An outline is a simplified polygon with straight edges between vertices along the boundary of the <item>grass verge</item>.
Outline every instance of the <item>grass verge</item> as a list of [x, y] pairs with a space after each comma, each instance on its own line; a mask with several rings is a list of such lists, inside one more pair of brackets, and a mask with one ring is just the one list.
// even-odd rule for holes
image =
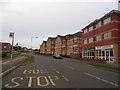
[[33, 56], [29, 56], [25, 55], [27, 58], [19, 62], [20, 64], [27, 63], [31, 63], [35, 61], [35, 57]]
[[90, 63], [86, 63], [93, 66], [97, 68], [100, 68], [108, 70], [115, 72], [119, 72], [120, 74], [120, 67], [115, 67], [102, 65]]
[[[2, 60], [6, 60], [11, 58], [11, 55], [9, 54], [7, 54], [7, 56], [2, 58]], [[14, 55], [13, 53], [13, 58], [15, 58], [21, 56], [21, 53], [15, 53]]]

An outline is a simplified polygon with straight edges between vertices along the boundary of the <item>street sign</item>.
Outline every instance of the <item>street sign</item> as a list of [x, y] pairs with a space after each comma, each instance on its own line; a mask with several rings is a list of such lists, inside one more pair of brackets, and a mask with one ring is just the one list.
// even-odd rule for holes
[[12, 32], [10, 32], [9, 37], [12, 38], [14, 37], [14, 33]]

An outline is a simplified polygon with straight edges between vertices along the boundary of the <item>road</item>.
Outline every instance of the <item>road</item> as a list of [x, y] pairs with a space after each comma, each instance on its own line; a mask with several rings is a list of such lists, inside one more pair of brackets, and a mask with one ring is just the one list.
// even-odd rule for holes
[[3, 88], [47, 88], [45, 87], [50, 88], [118, 88], [118, 73], [113, 72], [104, 70], [98, 69], [76, 60], [62, 59], [53, 59], [52, 57], [48, 56], [39, 55], [35, 55], [35, 62], [21, 66], [10, 73], [3, 78]]

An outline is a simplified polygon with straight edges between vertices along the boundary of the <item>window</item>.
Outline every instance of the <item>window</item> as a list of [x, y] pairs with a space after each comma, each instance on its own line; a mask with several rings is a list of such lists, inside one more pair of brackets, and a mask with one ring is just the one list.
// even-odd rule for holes
[[69, 48], [73, 48], [73, 46], [69, 46]]
[[111, 18], [110, 17], [104, 20], [104, 24], [106, 24], [110, 22], [111, 22]]
[[70, 41], [71, 42], [73, 42], [72, 38]]
[[76, 40], [78, 39], [74, 40], [74, 43], [77, 43], [78, 40]]
[[85, 29], [84, 32], [84, 34], [87, 33], [87, 29]]
[[89, 26], [89, 31], [92, 31], [93, 30], [93, 26], [91, 26], [90, 28]]
[[100, 22], [96, 24], [96, 28], [100, 27], [101, 26], [101, 22]]
[[103, 38], [102, 37], [101, 35], [97, 35], [96, 37], [96, 41], [99, 41]]
[[87, 44], [87, 40], [88, 39], [84, 40], [84, 44]]
[[89, 43], [93, 42], [93, 38], [89, 38]]
[[7, 46], [2, 47], [5, 48], [7, 48]]
[[111, 32], [105, 32], [104, 35], [104, 39], [112, 38], [111, 37]]
[[94, 58], [94, 49], [90, 49], [92, 50], [84, 50], [84, 56], [82, 57], [92, 59]]

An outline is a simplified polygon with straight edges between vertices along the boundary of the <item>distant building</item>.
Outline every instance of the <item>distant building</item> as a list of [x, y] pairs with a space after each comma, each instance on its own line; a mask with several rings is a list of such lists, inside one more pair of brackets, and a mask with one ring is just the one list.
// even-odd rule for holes
[[40, 44], [40, 53], [43, 54], [47, 54], [46, 51], [46, 43], [48, 42], [44, 41], [43, 41], [41, 46]]
[[82, 32], [78, 32], [73, 34], [72, 35], [71, 33], [67, 39], [67, 55], [69, 56], [78, 57], [78, 58], [82, 56]]
[[55, 39], [55, 54], [59, 54], [62, 55], [62, 41], [64, 37], [65, 36], [58, 35]]
[[[24, 52], [26, 52], [31, 51], [26, 47], [22, 47], [21, 51]], [[31, 48], [31, 50], [32, 50], [32, 49]]]
[[119, 63], [120, 61], [120, 11], [116, 10], [113, 10], [111, 11], [99, 19], [97, 19], [89, 24], [90, 25], [85, 26], [82, 30], [82, 32], [78, 32], [73, 34], [68, 34], [64, 36], [58, 35], [54, 38], [48, 38], [47, 43], [45, 40], [40, 47], [40, 52], [44, 54], [59, 54], [63, 56], [69, 56], [73, 57], [75, 56], [79, 58], [82, 58], [82, 60], [93, 61], [98, 61], [96, 62], [103, 61], [114, 63]]
[[54, 46], [55, 48], [55, 38], [51, 37], [49, 37], [46, 43], [46, 51], [47, 49], [46, 54], [53, 55], [55, 51]]
[[114, 10], [111, 11], [99, 19], [96, 20], [88, 25], [82, 29], [83, 33], [82, 40], [83, 38], [83, 44], [84, 42], [82, 49], [83, 47], [83, 51], [82, 55], [83, 59], [85, 59], [89, 60], [89, 61], [93, 59], [100, 60], [106, 60], [108, 62], [116, 63], [120, 62], [120, 43], [119, 45], [120, 39], [120, 11]]
[[8, 52], [6, 53], [10, 52], [11, 47], [10, 43], [0, 42], [0, 52]]

